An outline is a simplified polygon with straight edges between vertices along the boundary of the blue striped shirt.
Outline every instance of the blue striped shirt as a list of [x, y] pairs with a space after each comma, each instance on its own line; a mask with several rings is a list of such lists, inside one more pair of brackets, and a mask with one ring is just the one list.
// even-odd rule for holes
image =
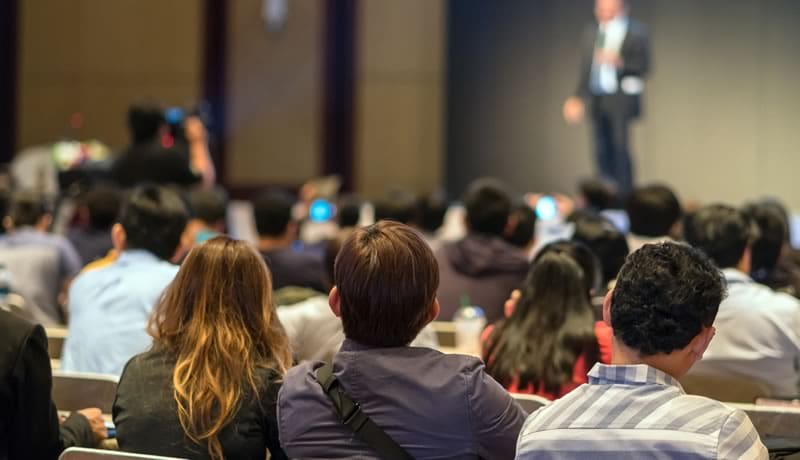
[[589, 383], [579, 387], [564, 397], [531, 414], [526, 421], [518, 439], [517, 459], [618, 459], [665, 458], [698, 459], [767, 459], [767, 452], [751, 422], [744, 412], [707, 398], [685, 394], [679, 383], [666, 373], [646, 365], [608, 365], [596, 364], [589, 374]]

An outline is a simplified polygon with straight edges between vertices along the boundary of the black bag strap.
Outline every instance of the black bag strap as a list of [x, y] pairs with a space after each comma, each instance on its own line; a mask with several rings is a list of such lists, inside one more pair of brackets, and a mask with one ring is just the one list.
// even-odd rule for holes
[[315, 371], [315, 378], [331, 401], [337, 414], [344, 425], [354, 432], [356, 436], [368, 445], [383, 458], [391, 460], [413, 460], [413, 457], [378, 426], [362, 411], [359, 404], [355, 402], [345, 393], [333, 372], [332, 363], [327, 363]]

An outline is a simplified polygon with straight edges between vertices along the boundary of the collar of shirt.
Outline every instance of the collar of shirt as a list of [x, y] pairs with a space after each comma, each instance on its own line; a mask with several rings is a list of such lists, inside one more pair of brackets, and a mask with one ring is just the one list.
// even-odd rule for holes
[[610, 384], [639, 385], [652, 384], [669, 386], [673, 386], [684, 392], [680, 384], [676, 379], [662, 371], [645, 364], [633, 365], [606, 365], [598, 363], [592, 368], [588, 374], [590, 385], [606, 385]]
[[158, 263], [165, 262], [160, 259], [149, 251], [140, 249], [131, 249], [122, 251], [117, 259], [116, 263], [120, 265], [127, 265], [147, 263]]
[[[364, 351], [374, 349], [378, 347], [373, 347], [356, 341], [346, 337], [341, 346], [340, 351], [348, 352], [359, 351]], [[397, 349], [398, 347], [392, 347]], [[399, 347], [400, 349], [404, 347]]]
[[726, 268], [722, 270], [722, 271], [727, 284], [750, 283], [754, 282], [750, 276], [746, 274], [735, 268]]

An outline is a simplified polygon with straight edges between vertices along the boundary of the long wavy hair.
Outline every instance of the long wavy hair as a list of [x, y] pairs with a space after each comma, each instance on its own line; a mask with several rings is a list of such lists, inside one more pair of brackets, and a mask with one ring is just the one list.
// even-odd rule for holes
[[532, 387], [535, 393], [544, 390], [549, 393], [559, 395], [561, 386], [572, 381], [575, 363], [581, 355], [585, 354], [590, 363], [598, 360], [599, 350], [594, 328], [595, 319], [591, 301], [591, 291], [597, 287], [599, 277], [596, 258], [588, 248], [579, 243], [565, 241], [553, 243], [543, 248], [532, 263], [516, 307], [510, 317], [496, 324], [483, 351], [488, 373], [504, 386], [509, 387], [516, 378], [518, 388], [523, 389]]
[[212, 239], [192, 250], [183, 263], [175, 279], [167, 289], [151, 317], [149, 331], [154, 339], [154, 350], [163, 351], [176, 359], [172, 380], [180, 424], [188, 437], [198, 445], [206, 446], [212, 459], [222, 459], [224, 452], [218, 436], [237, 413], [244, 396], [258, 398], [260, 381], [256, 371], [260, 368], [270, 369], [282, 376], [291, 364], [291, 355], [287, 337], [277, 317], [272, 298], [271, 276], [261, 257], [247, 243], [220, 236]]

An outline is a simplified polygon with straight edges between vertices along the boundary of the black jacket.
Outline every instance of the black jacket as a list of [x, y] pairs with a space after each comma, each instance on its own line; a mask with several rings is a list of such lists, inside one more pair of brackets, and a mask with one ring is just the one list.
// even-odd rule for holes
[[94, 437], [87, 419], [82, 415], [74, 413], [60, 426], [56, 408], [51, 398], [52, 376], [45, 332], [41, 326], [31, 324], [0, 308], [0, 460], [13, 459], [56, 459], [67, 446], [93, 446]]

